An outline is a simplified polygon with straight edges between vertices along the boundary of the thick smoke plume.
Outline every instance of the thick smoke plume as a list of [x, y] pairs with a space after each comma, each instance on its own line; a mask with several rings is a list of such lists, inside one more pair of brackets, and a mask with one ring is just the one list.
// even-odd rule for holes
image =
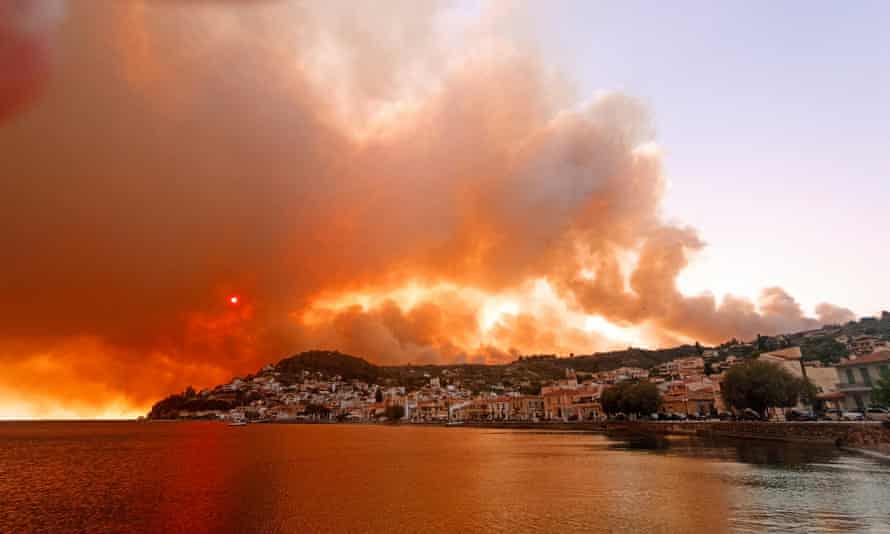
[[[473, 22], [466, 13], [423, 1], [397, 5], [300, 3], [73, 2], [58, 39], [58, 71], [38, 107], [0, 128], [0, 295], [0, 366], [0, 414], [95, 414], [146, 407], [155, 398], [188, 385], [207, 386], [299, 350], [316, 347], [342, 349], [380, 362], [501, 361], [529, 352], [587, 352], [629, 344], [615, 332], [638, 335], [637, 342], [714, 341], [804, 328], [850, 318], [850, 311], [823, 304], [813, 320], [780, 288], [766, 289], [758, 305], [735, 297], [686, 296], [677, 291], [676, 278], [703, 244], [693, 229], [666, 223], [658, 213], [664, 185], [647, 109], [621, 94], [601, 94], [578, 105], [570, 87], [519, 40], [502, 35], [504, 13], [486, 11]], [[227, 304], [231, 293], [242, 297], [238, 307]], [[591, 315], [610, 328], [590, 327]]]

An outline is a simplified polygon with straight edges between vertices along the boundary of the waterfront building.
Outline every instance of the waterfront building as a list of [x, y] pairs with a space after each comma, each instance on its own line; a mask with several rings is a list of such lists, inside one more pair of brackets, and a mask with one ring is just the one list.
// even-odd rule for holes
[[448, 409], [445, 403], [438, 400], [428, 400], [424, 401], [418, 402], [414, 417], [414, 420], [428, 422], [448, 420]]
[[699, 377], [688, 377], [682, 380], [676, 380], [660, 384], [659, 389], [662, 396], [662, 411], [666, 413], [675, 413], [689, 416], [702, 415], [708, 415], [718, 411], [719, 386], [713, 381], [699, 374]]
[[492, 411], [490, 400], [483, 398], [473, 399], [473, 401], [463, 409], [462, 419], [470, 421], [487, 421], [491, 420]]
[[605, 371], [599, 372], [593, 375], [595, 382], [606, 384], [614, 384], [629, 380], [646, 380], [650, 374], [648, 370], [634, 367], [622, 367], [609, 371]]
[[703, 359], [708, 360], [712, 360], [718, 357], [719, 355], [719, 351], [715, 349], [705, 349], [702, 351], [702, 355]]
[[569, 388], [552, 388], [542, 395], [545, 419], [551, 420], [572, 421], [595, 420], [604, 417], [600, 401], [603, 387], [598, 384], [589, 384], [581, 387]]
[[705, 366], [704, 357], [693, 356], [689, 357], [680, 358], [666, 362], [660, 365], [656, 369], [659, 374], [666, 376], [677, 376], [681, 377], [698, 375], [703, 374]]
[[543, 397], [536, 395], [519, 395], [511, 398], [512, 410], [512, 418], [521, 421], [538, 421], [544, 418], [544, 402]]
[[844, 396], [838, 401], [842, 409], [859, 411], [863, 411], [871, 405], [871, 392], [875, 383], [883, 377], [890, 376], [890, 349], [859, 357], [854, 356], [841, 362], [835, 369], [837, 374], [839, 391]]
[[373, 420], [384, 415], [385, 411], [385, 406], [383, 402], [378, 403], [369, 403], [365, 405], [362, 415], [362, 419], [367, 420]]
[[759, 360], [769, 362], [783, 367], [796, 376], [802, 376], [801, 364], [802, 354], [799, 345], [778, 350], [763, 353], [759, 356]]
[[[809, 365], [804, 364], [800, 347], [796, 346], [764, 353], [759, 356], [760, 360], [776, 364], [790, 372], [794, 376], [798, 378], [804, 378], [814, 385], [820, 400], [837, 400], [836, 394], [838, 390], [838, 381], [837, 374], [834, 368]], [[806, 408], [805, 399], [801, 398], [797, 406], [799, 408]]]
[[883, 340], [879, 337], [870, 335], [861, 335], [853, 338], [850, 342], [850, 348], [852, 353], [857, 356], [865, 356], [881, 350], [890, 350], [890, 342]]

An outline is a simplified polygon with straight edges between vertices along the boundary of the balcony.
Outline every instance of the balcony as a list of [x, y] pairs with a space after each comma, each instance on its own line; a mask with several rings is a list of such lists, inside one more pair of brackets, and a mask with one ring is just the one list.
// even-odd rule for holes
[[837, 386], [838, 390], [842, 392], [869, 392], [872, 390], [872, 386], [861, 383], [838, 383]]

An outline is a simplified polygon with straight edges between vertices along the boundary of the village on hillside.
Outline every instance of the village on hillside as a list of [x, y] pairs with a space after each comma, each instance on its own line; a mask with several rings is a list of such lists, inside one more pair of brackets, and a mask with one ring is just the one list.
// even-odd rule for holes
[[[589, 371], [586, 359], [543, 356], [519, 359], [483, 383], [472, 372], [488, 366], [438, 366], [402, 367], [396, 377], [361, 359], [335, 353], [307, 353], [263, 368], [257, 373], [202, 391], [188, 390], [157, 403], [149, 415], [150, 420], [186, 418], [285, 422], [314, 421], [349, 422], [400, 421], [419, 423], [449, 423], [503, 421], [532, 422], [568, 422], [599, 421], [611, 416], [626, 416], [610, 406], [607, 397], [628, 384], [644, 384], [657, 395], [657, 405], [636, 411], [654, 419], [674, 420], [746, 417], [745, 411], [726, 402], [725, 380], [733, 368], [754, 361], [769, 363], [807, 386], [809, 393], [796, 394], [790, 403], [750, 417], [783, 420], [787, 418], [886, 419], [890, 417], [875, 388], [890, 381], [890, 313], [884, 311], [883, 316], [786, 336], [762, 337], [748, 343], [734, 341], [712, 348], [695, 345], [691, 355], [676, 357], [647, 368], [624, 365], [607, 370]], [[558, 361], [566, 366], [558, 368], [562, 375], [534, 383], [518, 371]]]

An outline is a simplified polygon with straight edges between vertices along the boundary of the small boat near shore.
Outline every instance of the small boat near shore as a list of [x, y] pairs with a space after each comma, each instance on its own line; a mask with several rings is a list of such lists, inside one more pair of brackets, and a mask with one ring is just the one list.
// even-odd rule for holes
[[245, 426], [249, 423], [248, 422], [244, 420], [236, 420], [228, 423], [228, 426], [232, 426], [234, 427], [241, 426]]

